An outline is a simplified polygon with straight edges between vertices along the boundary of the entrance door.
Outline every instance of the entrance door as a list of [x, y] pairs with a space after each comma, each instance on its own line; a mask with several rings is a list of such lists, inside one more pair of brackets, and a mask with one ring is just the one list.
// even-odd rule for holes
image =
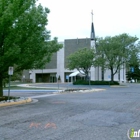
[[50, 74], [50, 82], [53, 83], [57, 82], [56, 74], [55, 73], [51, 73], [53, 74]]

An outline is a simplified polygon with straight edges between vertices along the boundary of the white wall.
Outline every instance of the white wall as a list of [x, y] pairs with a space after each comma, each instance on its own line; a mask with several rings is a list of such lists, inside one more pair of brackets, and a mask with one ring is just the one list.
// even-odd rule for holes
[[64, 46], [65, 48], [64, 43], [60, 43], [63, 44], [63, 48], [58, 51], [57, 54], [57, 75], [60, 75], [62, 84], [64, 81]]

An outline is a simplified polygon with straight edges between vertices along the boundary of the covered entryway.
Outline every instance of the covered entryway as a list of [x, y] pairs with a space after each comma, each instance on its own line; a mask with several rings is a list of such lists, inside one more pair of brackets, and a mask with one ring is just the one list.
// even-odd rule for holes
[[85, 75], [83, 71], [78, 72], [80, 71], [76, 71], [74, 72], [69, 75], [69, 79], [71, 79], [71, 83], [72, 82], [76, 81], [80, 79], [81, 81], [81, 79], [85, 79]]
[[38, 83], [45, 82], [49, 82], [50, 74], [42, 73], [36, 73], [36, 82]]
[[36, 83], [41, 83], [42, 82], [49, 83], [53, 83], [57, 82], [56, 75], [56, 73], [36, 73]]

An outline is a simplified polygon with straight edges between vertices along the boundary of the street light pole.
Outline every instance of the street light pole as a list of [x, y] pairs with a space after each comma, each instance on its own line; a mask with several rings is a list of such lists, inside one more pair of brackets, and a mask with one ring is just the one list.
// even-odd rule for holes
[[43, 67], [42, 69], [42, 83], [43, 81]]
[[13, 67], [9, 67], [8, 73], [9, 77], [9, 82], [8, 95], [8, 101], [10, 98], [10, 87], [11, 75], [13, 75]]
[[10, 100], [10, 87], [11, 75], [9, 75], [9, 81], [8, 94], [8, 100]]
[[91, 73], [89, 69], [89, 87], [91, 84], [91, 80], [90, 82], [91, 78]]
[[58, 87], [58, 92], [59, 90], [59, 78], [58, 80], [59, 76], [57, 73], [56, 75]]

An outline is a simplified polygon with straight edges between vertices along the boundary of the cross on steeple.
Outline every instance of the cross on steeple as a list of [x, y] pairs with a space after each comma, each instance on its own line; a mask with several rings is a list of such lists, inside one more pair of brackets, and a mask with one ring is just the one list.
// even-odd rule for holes
[[91, 12], [92, 18], [92, 23], [93, 21], [93, 9]]

